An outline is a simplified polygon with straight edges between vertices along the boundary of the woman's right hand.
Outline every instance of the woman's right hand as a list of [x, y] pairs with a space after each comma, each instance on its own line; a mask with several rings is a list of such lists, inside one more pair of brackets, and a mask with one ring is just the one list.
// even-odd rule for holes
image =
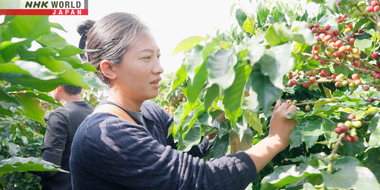
[[270, 123], [270, 129], [268, 137], [273, 137], [278, 138], [282, 145], [284, 150], [289, 144], [289, 139], [292, 132], [295, 126], [299, 122], [295, 119], [289, 119], [285, 117], [288, 113], [293, 113], [297, 110], [295, 105], [288, 106], [290, 105], [286, 102], [282, 103], [281, 100], [277, 100]]

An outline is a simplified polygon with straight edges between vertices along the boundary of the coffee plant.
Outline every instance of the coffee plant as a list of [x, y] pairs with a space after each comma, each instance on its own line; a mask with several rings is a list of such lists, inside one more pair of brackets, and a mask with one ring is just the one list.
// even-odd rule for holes
[[88, 74], [89, 71], [97, 71], [91, 64], [82, 62], [77, 55], [83, 51], [67, 43], [65, 39], [58, 35], [55, 30], [65, 30], [57, 23], [51, 23], [48, 16], [5, 16], [4, 20], [0, 25], [0, 140], [0, 189], [41, 189], [37, 176], [25, 171], [58, 171], [65, 172], [53, 164], [42, 160], [40, 150], [45, 129], [45, 123], [44, 119], [45, 111], [50, 111], [61, 104], [56, 102], [47, 94], [61, 84], [70, 84], [86, 88], [99, 87], [93, 76]]
[[[367, 1], [347, 0], [337, 1], [329, 0], [297, 1], [286, 4], [281, 1], [260, 1], [252, 6], [245, 6], [240, 2], [230, 7], [238, 22], [228, 31], [219, 30], [214, 36], [192, 36], [179, 43], [173, 54], [184, 52], [184, 60], [174, 77], [171, 88], [173, 93], [180, 85], [186, 101], [180, 104], [174, 115], [174, 121], [169, 131], [177, 142], [179, 150], [186, 151], [192, 146], [200, 142], [205, 135], [217, 133], [216, 139], [213, 143], [208, 160], [247, 149], [261, 140], [268, 134], [269, 123], [275, 101], [280, 98], [297, 106], [297, 112], [286, 117], [298, 119], [299, 123], [295, 128], [290, 138], [290, 146], [275, 157], [258, 175], [256, 180], [247, 189], [379, 189], [380, 173], [380, 74], [379, 51], [380, 19], [378, 14], [380, 2], [376, 0]], [[221, 123], [214, 119], [223, 112], [227, 119]]]

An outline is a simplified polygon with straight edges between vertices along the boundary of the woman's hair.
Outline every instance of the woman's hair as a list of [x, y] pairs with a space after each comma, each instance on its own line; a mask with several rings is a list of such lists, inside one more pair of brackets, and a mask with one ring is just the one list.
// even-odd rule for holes
[[[86, 55], [81, 54], [82, 59], [89, 62], [99, 71], [101, 71], [100, 66], [100, 62], [103, 60], [109, 60], [113, 64], [118, 65], [121, 61], [123, 56], [135, 42], [137, 36], [143, 32], [148, 32], [148, 28], [135, 16], [131, 14], [119, 12], [120, 13], [113, 13], [106, 16], [97, 22], [91, 20], [87, 20], [79, 24], [76, 31], [81, 35], [79, 46], [80, 49], [86, 49], [87, 51]], [[95, 73], [99, 79], [106, 84], [110, 84], [109, 79], [100, 72]]]

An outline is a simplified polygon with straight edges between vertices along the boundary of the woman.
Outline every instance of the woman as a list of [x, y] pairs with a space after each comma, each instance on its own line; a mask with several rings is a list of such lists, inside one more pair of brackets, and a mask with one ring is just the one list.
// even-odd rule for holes
[[149, 30], [135, 16], [125, 13], [114, 13], [105, 17], [96, 23], [88, 21], [78, 26], [78, 31], [82, 36], [80, 46], [99, 51], [89, 52], [86, 57], [100, 72], [96, 74], [105, 83], [109, 85], [109, 96], [100, 105], [109, 104], [117, 106], [132, 117], [135, 123], [120, 118], [110, 113], [98, 112], [88, 117], [79, 128], [74, 138], [70, 162], [72, 177], [73, 189], [209, 189], [243, 189], [256, 178], [256, 174], [278, 153], [289, 145], [289, 137], [297, 121], [286, 119], [284, 115], [295, 112], [295, 107], [278, 101], [274, 109], [269, 136], [245, 152], [240, 152], [205, 163], [201, 158], [207, 153], [208, 142], [207, 138], [199, 145], [193, 147], [189, 153], [180, 152], [175, 149], [175, 145], [171, 137], [167, 138], [168, 130], [173, 118], [152, 102], [148, 100], [157, 96], [163, 71], [159, 61], [160, 50]]

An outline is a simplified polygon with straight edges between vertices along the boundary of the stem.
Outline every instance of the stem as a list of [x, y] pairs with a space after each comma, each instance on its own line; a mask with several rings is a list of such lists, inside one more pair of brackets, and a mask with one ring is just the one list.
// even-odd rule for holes
[[338, 138], [336, 142], [333, 150], [330, 155], [334, 156], [335, 155], [336, 155], [339, 145], [343, 142], [341, 142], [346, 133], [341, 133]]
[[[319, 56], [322, 58], [320, 59], [325, 59], [326, 61], [331, 62], [349, 67], [361, 72], [366, 73], [372, 74], [370, 73], [373, 73], [369, 70], [362, 69], [360, 68], [356, 68], [351, 65], [347, 64], [345, 64], [341, 62], [334, 60], [328, 58], [323, 56]], [[366, 60], [359, 59], [359, 61], [364, 63], [370, 67], [372, 67], [372, 68], [380, 71], [380, 69], [365, 61]], [[310, 57], [312, 54], [309, 53], [305, 53], [297, 52], [297, 54]]]
[[365, 84], [367, 85], [375, 87], [380, 87], [380, 85], [376, 84]]
[[370, 17], [369, 18], [368, 14], [363, 14], [363, 11], [359, 8], [361, 7], [357, 7], [357, 8], [361, 14], [373, 23], [374, 23], [374, 24], [376, 31], [380, 31], [379, 27], [377, 26], [377, 22]]

